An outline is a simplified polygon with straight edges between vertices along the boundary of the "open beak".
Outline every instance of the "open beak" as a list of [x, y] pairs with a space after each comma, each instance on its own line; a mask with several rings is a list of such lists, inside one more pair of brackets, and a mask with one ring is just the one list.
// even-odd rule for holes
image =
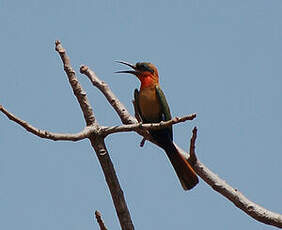
[[136, 70], [136, 66], [131, 64], [127, 62], [121, 61], [117, 61], [115, 62], [120, 63], [128, 66], [132, 68], [133, 70], [118, 71], [114, 73], [125, 73], [132, 74], [137, 76], [141, 73], [140, 72]]

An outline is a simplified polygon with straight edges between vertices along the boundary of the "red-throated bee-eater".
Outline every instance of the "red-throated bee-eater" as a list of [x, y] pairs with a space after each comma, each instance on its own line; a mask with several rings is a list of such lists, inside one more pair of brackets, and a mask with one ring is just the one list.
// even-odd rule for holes
[[[171, 119], [171, 115], [169, 107], [164, 94], [160, 87], [159, 82], [159, 78], [157, 68], [153, 64], [145, 62], [139, 62], [134, 65], [121, 61], [117, 61], [120, 63], [129, 66], [133, 70], [119, 71], [115, 73], [126, 73], [135, 75], [141, 82], [141, 86], [139, 91], [135, 88], [134, 94], [134, 98], [136, 105], [137, 112], [141, 116], [143, 123], [157, 123], [162, 121], [166, 121]], [[172, 164], [184, 190], [189, 190], [193, 188], [199, 181], [197, 176], [195, 172], [191, 166], [185, 158], [177, 149], [173, 142], [173, 137], [172, 126], [167, 128], [156, 130], [151, 130], [150, 133], [153, 138], [166, 153], [169, 159]]]

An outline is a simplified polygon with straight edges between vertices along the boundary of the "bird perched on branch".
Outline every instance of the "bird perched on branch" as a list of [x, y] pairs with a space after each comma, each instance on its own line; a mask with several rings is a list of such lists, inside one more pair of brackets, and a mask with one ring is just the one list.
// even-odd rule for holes
[[[171, 115], [169, 107], [164, 94], [160, 87], [159, 82], [159, 78], [157, 68], [153, 64], [145, 62], [139, 62], [134, 65], [121, 61], [117, 62], [128, 66], [132, 68], [132, 70], [119, 71], [115, 73], [126, 73], [135, 75], [141, 82], [141, 86], [139, 91], [135, 88], [134, 94], [134, 98], [136, 106], [137, 111], [142, 119], [143, 123], [157, 123], [162, 121], [166, 121], [171, 119]], [[169, 159], [172, 164], [184, 190], [189, 190], [193, 188], [198, 182], [198, 178], [195, 172], [191, 166], [185, 158], [177, 149], [173, 141], [173, 134], [172, 127], [155, 130], [151, 130], [150, 133], [153, 138], [166, 153]]]

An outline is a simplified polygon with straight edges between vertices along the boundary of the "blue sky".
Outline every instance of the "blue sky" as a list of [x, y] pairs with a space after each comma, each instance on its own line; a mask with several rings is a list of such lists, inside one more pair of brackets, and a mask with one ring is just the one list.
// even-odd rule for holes
[[[162, 86], [174, 116], [179, 116], [194, 113], [198, 115], [196, 121], [174, 126], [175, 141], [183, 148], [187, 149], [193, 125], [198, 127], [197, 153], [201, 161], [230, 184], [238, 189], [253, 201], [273, 211], [281, 213], [282, 135], [282, 111], [281, 107], [282, 85], [281, 75], [282, 45], [282, 1], [251, 0], [227, 1], [220, 0], [158, 1], [79, 0], [43, 1], [38, 0], [18, 1], [1, 0], [0, 5], [0, 53], [1, 67], [0, 103], [13, 113], [37, 127], [55, 132], [79, 132], [84, 126], [84, 120], [77, 102], [72, 93], [58, 56], [54, 49], [54, 40], [59, 39], [70, 55], [73, 66], [78, 73], [80, 64], [87, 64], [104, 80], [108, 82], [114, 92], [132, 113], [132, 91], [140, 85], [134, 77], [116, 75], [112, 73], [124, 68], [113, 61], [121, 59], [129, 62], [150, 61], [158, 67]], [[2, 114], [0, 118], [0, 203], [0, 229], [99, 229], [92, 216], [96, 209], [100, 210], [109, 229], [120, 229], [108, 190], [96, 157], [87, 140], [76, 143], [68, 142], [54, 142], [37, 138], [9, 120]], [[110, 136], [106, 141], [128, 204], [136, 229], [274, 229], [250, 218], [203, 182], [190, 192], [183, 191], [162, 150], [149, 143], [140, 149], [141, 137], [134, 133], [124, 133]], [[93, 88], [84, 75], [77, 75], [87, 93], [100, 125], [120, 125], [118, 117], [97, 89]]]

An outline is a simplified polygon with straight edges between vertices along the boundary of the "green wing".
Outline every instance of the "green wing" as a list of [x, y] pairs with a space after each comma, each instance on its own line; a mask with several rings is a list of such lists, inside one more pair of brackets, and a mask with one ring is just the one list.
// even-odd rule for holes
[[156, 89], [157, 95], [160, 101], [162, 110], [164, 117], [163, 121], [167, 121], [171, 119], [171, 115], [168, 103], [167, 102], [165, 96], [163, 92], [159, 86], [156, 86]]
[[138, 89], [135, 89], [134, 92], [134, 104], [135, 116], [139, 122], [142, 122], [141, 111], [139, 105], [139, 93]]
[[[169, 106], [166, 100], [165, 96], [163, 92], [159, 86], [156, 86], [156, 90], [158, 98], [159, 98], [162, 110], [163, 120], [166, 121], [170, 120], [172, 117], [170, 111]], [[172, 128], [171, 126], [169, 129], [171, 138], [173, 137]]]

